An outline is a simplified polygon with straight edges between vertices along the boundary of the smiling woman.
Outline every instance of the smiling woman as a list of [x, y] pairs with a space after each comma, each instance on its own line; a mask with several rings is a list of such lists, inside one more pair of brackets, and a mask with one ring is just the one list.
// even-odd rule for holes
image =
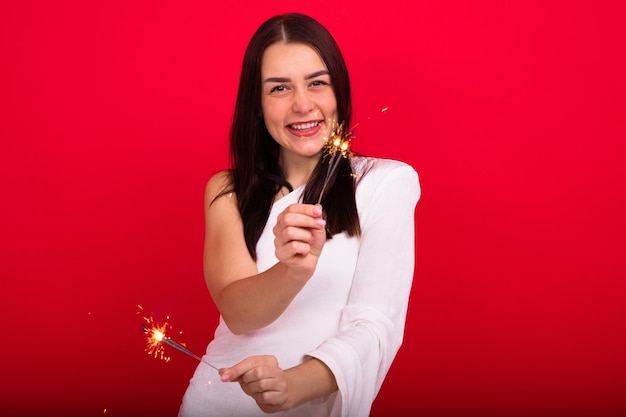
[[288, 416], [366, 416], [402, 341], [414, 265], [414, 210], [420, 194], [418, 177], [414, 169], [403, 162], [364, 157], [338, 158], [329, 170], [330, 158], [323, 158], [324, 147], [341, 126], [349, 126], [351, 111], [350, 86], [346, 65], [332, 36], [316, 20], [301, 14], [276, 16], [259, 26], [246, 51], [231, 133], [232, 169], [215, 174], [206, 186], [204, 274], [207, 286], [221, 316], [213, 341], [208, 345], [204, 361], [220, 367], [221, 384], [206, 383], [215, 377], [215, 370], [200, 362], [182, 401], [179, 416], [262, 416], [269, 411]]
[[[491, 0], [428, 2], [301, 1], [159, 2], [151, 1], [4, 1], [0, 7], [1, 104], [0, 120], [0, 257], [2, 330], [0, 408], [6, 416], [175, 416], [197, 362], [168, 345], [169, 364], [147, 355], [136, 304], [143, 304], [159, 321], [171, 314], [175, 338], [200, 355], [213, 337], [219, 315], [203, 280], [200, 256], [204, 223], [201, 193], [211, 173], [228, 165], [227, 141], [244, 49], [263, 18], [294, 9], [319, 17], [340, 44], [349, 67], [353, 108], [351, 123], [342, 66], [320, 35], [296, 39], [317, 51], [329, 73], [339, 118], [358, 128], [353, 144], [359, 152], [402, 160], [417, 168], [425, 191], [417, 211], [416, 268], [403, 343], [372, 406], [370, 417], [410, 416], [605, 417], [626, 416], [625, 248], [626, 224], [626, 107], [626, 55], [624, 51], [626, 2], [589, 0], [504, 2]], [[357, 346], [366, 325], [374, 340], [383, 340], [386, 308], [376, 321], [356, 312], [354, 305], [370, 305], [373, 291], [384, 297], [397, 280], [379, 264], [395, 244], [374, 254], [362, 247], [350, 302], [334, 285], [347, 280], [351, 252], [340, 250], [341, 231], [325, 242], [315, 273], [301, 292], [279, 319], [293, 325], [278, 336], [275, 326], [248, 333], [222, 308], [238, 337], [221, 328], [208, 354], [216, 358], [232, 349], [233, 360], [222, 358], [217, 367], [230, 366], [258, 352], [275, 356], [285, 371], [308, 358], [300, 343], [315, 333], [320, 322], [345, 310], [335, 338], [320, 340], [318, 348]], [[257, 63], [247, 61], [235, 131], [241, 139], [226, 186], [240, 189], [215, 201], [247, 202], [245, 217], [233, 209], [233, 221], [240, 222], [253, 243], [256, 229], [269, 229], [263, 240], [251, 245], [261, 272], [274, 264], [273, 220], [264, 220], [270, 206], [277, 214], [308, 192], [316, 204], [315, 173], [304, 187], [290, 192], [278, 169], [276, 142], [263, 129], [261, 51], [283, 38], [272, 30], [272, 37], [255, 43]], [[365, 186], [379, 175], [371, 168], [356, 187], [363, 246], [370, 245], [378, 211], [393, 217], [396, 200]], [[329, 352], [324, 360], [333, 370], [342, 400], [355, 402], [351, 388], [370, 382], [371, 366], [360, 379], [348, 379], [347, 372], [361, 365]], [[233, 389], [232, 412], [227, 397], [208, 399], [234, 415], [240, 402], [256, 403], [234, 383], [220, 383], [218, 371], [207, 371], [209, 385], [192, 385], [200, 392]], [[341, 157], [333, 192], [322, 203], [330, 230], [338, 208], [349, 207], [350, 184], [341, 185], [348, 161]], [[361, 290], [368, 255], [381, 286]], [[251, 255], [238, 234], [237, 268]], [[383, 341], [372, 349], [373, 356], [393, 350]], [[351, 168], [356, 174], [364, 159], [354, 155]], [[225, 234], [224, 249], [235, 249]], [[373, 207], [386, 201], [390, 210]], [[321, 179], [329, 171], [323, 160]], [[220, 223], [209, 219], [215, 232]]]

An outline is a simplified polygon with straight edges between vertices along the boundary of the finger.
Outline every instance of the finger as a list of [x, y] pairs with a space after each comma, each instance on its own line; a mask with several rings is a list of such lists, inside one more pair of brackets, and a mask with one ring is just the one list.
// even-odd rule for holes
[[298, 203], [294, 204], [291, 204], [282, 212], [287, 213], [291, 213], [300, 214], [311, 217], [321, 217], [323, 212], [322, 206], [318, 204], [312, 205], [314, 204], [307, 204]]
[[283, 230], [290, 228], [319, 229], [324, 227], [326, 223], [322, 217], [316, 217], [295, 213], [286, 213], [282, 212], [278, 217], [276, 224], [273, 229], [274, 234], [276, 235], [280, 234]]
[[281, 224], [303, 227], [318, 227], [318, 220], [323, 219], [323, 210], [321, 206], [317, 205], [293, 204], [288, 207], [278, 215], [278, 223]]
[[309, 252], [314, 255], [319, 256], [321, 252], [326, 241], [326, 228], [316, 229], [311, 231], [312, 236], [311, 238]]
[[299, 241], [291, 241], [285, 243], [281, 245], [277, 245], [275, 252], [276, 257], [280, 260], [289, 260], [294, 258], [305, 257], [311, 253], [312, 243], [308, 243]]
[[241, 379], [240, 384], [245, 393], [251, 396], [258, 397], [262, 394], [266, 396], [273, 392], [283, 392], [286, 388], [286, 382], [284, 378], [282, 378], [283, 370], [275, 366], [262, 366], [255, 368], [253, 370], [244, 374]]
[[307, 242], [311, 242], [313, 236], [312, 229], [297, 227], [290, 226], [281, 230], [276, 234], [275, 239], [275, 247], [281, 246], [289, 242], [294, 241]]
[[312, 234], [316, 231], [320, 232], [325, 230], [326, 223], [324, 219], [320, 218], [315, 219], [308, 217], [307, 218], [296, 221], [277, 222], [273, 229], [273, 232], [275, 236], [275, 246], [278, 247], [293, 241], [299, 241], [309, 243], [319, 238], [320, 234]]
[[221, 375], [221, 380], [225, 382], [230, 381], [237, 381], [244, 375], [250, 372], [260, 366], [266, 365], [277, 366], [278, 363], [275, 357], [268, 355], [262, 355], [258, 356], [253, 356], [245, 359], [229, 368], [226, 368]]

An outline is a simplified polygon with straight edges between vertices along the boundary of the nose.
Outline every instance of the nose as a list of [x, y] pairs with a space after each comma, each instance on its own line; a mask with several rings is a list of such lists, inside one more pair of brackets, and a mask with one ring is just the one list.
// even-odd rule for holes
[[295, 91], [292, 107], [292, 110], [297, 113], [308, 113], [314, 108], [314, 104], [306, 89], [299, 89]]

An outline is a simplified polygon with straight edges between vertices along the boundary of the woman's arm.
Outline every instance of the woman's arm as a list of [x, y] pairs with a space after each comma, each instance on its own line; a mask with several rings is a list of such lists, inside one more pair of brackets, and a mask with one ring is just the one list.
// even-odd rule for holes
[[368, 415], [372, 403], [403, 340], [405, 320], [414, 271], [414, 219], [415, 207], [420, 195], [418, 175], [412, 167], [395, 161], [378, 160], [375, 165], [362, 179], [357, 192], [362, 233], [358, 260], [347, 306], [343, 309], [338, 336], [326, 341], [308, 354], [325, 363], [333, 371], [341, 397], [342, 415]]
[[225, 322], [234, 334], [243, 334], [263, 327], [273, 322], [286, 308], [312, 275], [325, 241], [324, 221], [319, 206], [294, 204], [279, 215], [277, 224], [274, 229], [278, 263], [260, 274], [247, 249], [243, 235], [243, 225], [239, 214], [235, 193], [230, 193], [217, 197], [229, 184], [228, 172], [221, 172], [210, 178], [205, 191], [205, 238], [203, 262], [205, 280], [210, 293]]

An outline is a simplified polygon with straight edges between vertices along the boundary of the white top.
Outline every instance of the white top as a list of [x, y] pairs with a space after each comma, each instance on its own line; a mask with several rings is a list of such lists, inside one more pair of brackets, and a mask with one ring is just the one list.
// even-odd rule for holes
[[[339, 234], [326, 242], [314, 274], [280, 317], [267, 327], [244, 335], [233, 335], [221, 319], [203, 359], [219, 367], [229, 367], [249, 356], [267, 354], [276, 356], [281, 367], [287, 369], [299, 364], [308, 357], [314, 357], [324, 362], [334, 374], [339, 388], [337, 393], [310, 402], [289, 411], [272, 414], [277, 416], [356, 417], [368, 416], [373, 401], [402, 342], [408, 301], [414, 270], [414, 210], [420, 195], [419, 177], [413, 168], [402, 162], [374, 158], [352, 157], [352, 166], [357, 178], [356, 200], [362, 231], [360, 238]], [[183, 399], [178, 417], [216, 416], [266, 417], [253, 400], [241, 390], [239, 384], [221, 382], [216, 370], [200, 362]], [[265, 229], [257, 245], [257, 265], [260, 273], [276, 263], [272, 229], [278, 216], [288, 205], [298, 202], [304, 188], [301, 187], [274, 203]]]

